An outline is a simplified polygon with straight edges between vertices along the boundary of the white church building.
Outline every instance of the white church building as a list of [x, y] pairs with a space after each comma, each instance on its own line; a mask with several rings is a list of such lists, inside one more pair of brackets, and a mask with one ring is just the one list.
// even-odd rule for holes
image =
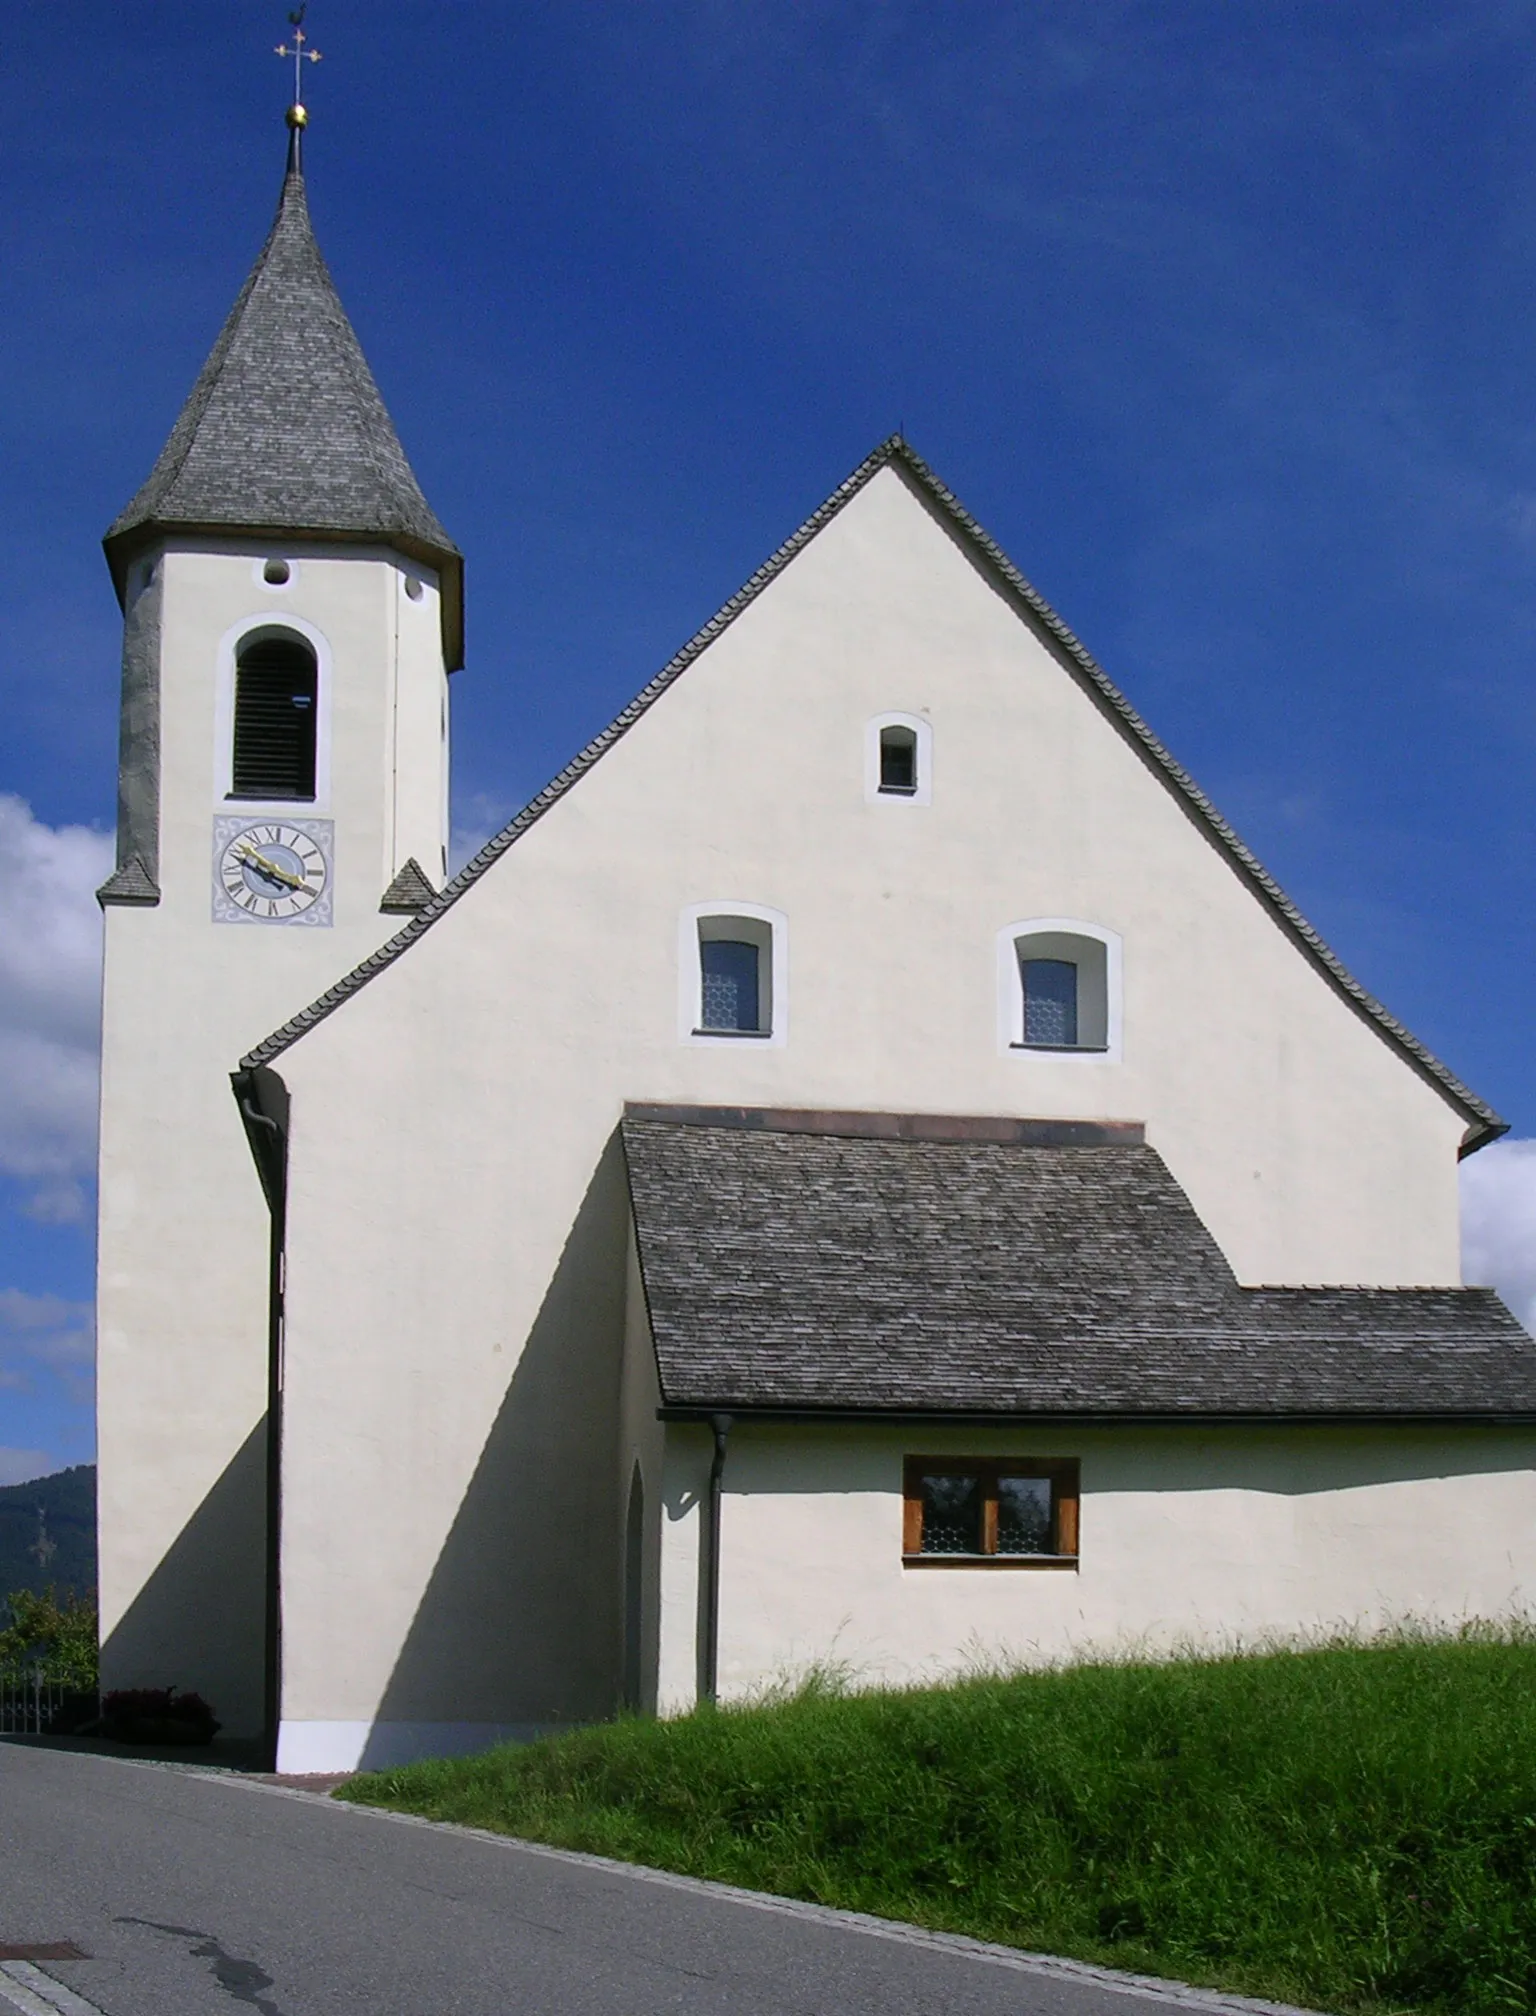
[[1356, 983], [1079, 641], [905, 440], [881, 444], [609, 725], [459, 873], [447, 880], [449, 685], [462, 645], [462, 558], [417, 486], [311, 233], [295, 130], [276, 223], [160, 457], [105, 541], [125, 620], [117, 869], [101, 891], [106, 933], [99, 1249], [102, 1683], [197, 1688], [234, 1736], [268, 1734], [285, 1771], [372, 1765], [611, 1715], [743, 1698], [820, 1664], [866, 1684], [923, 1682], [974, 1666], [1510, 1614], [1536, 1599], [1536, 1346], [1491, 1292], [1460, 1285], [1456, 1161], [1504, 1131], [1498, 1116]]

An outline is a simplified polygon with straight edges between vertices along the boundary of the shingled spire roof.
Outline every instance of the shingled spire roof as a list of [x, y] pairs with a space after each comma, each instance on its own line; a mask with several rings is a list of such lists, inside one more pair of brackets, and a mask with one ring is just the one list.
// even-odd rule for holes
[[451, 669], [462, 663], [462, 556], [422, 495], [313, 235], [297, 152], [293, 152], [269, 236], [146, 483], [114, 522], [103, 541], [120, 599], [134, 555], [165, 533], [253, 534], [387, 544], [437, 570], [441, 584], [445, 656]]

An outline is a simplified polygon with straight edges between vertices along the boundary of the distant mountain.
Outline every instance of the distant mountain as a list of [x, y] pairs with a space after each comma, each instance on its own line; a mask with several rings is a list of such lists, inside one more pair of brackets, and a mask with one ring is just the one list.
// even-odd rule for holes
[[62, 1595], [67, 1589], [95, 1601], [97, 1582], [96, 1557], [96, 1466], [78, 1465], [46, 1477], [0, 1489], [0, 1602], [13, 1591], [24, 1589], [40, 1592], [51, 1585]]

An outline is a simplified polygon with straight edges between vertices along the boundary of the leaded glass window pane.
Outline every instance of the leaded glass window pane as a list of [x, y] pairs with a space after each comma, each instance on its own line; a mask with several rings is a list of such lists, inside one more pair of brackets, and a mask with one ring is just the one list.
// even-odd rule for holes
[[701, 943], [702, 989], [702, 1027], [710, 1031], [759, 1032], [759, 951], [756, 945], [736, 940], [710, 939]]
[[1072, 962], [1054, 959], [1023, 959], [1021, 963], [1024, 1004], [1024, 1039], [1025, 1043], [1071, 1047], [1078, 1043], [1077, 965]]
[[1038, 1555], [1054, 1553], [1050, 1480], [1044, 1476], [1002, 1476], [998, 1480], [997, 1553]]
[[978, 1554], [982, 1551], [982, 1524], [983, 1498], [979, 1479], [973, 1476], [938, 1474], [921, 1478], [922, 1516], [921, 1551], [925, 1553]]

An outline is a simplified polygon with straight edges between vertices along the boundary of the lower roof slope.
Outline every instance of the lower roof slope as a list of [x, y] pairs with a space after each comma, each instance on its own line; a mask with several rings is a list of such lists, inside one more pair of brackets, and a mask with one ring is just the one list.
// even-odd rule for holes
[[664, 1407], [686, 1411], [1057, 1416], [1076, 1419], [1536, 1419], [1536, 1344], [1490, 1289], [1243, 1288], [1156, 1150], [1138, 1143], [1041, 1147], [993, 1140], [893, 1139], [647, 1118], [631, 1113], [622, 1124], [631, 1193]]

